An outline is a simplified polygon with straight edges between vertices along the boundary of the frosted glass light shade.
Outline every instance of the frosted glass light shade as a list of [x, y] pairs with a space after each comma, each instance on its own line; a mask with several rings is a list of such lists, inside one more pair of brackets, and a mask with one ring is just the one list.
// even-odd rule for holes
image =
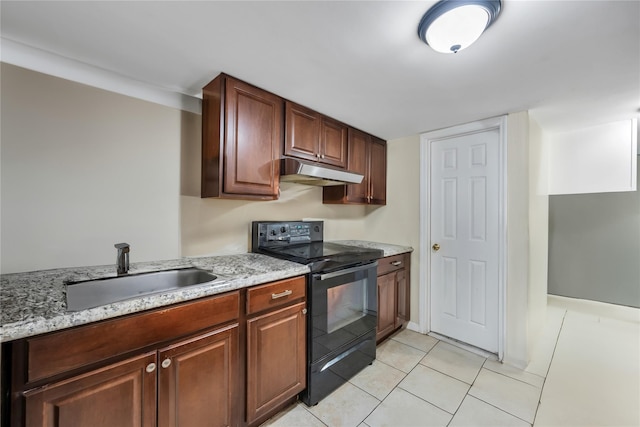
[[442, 0], [437, 3], [425, 14], [420, 23], [418, 30], [420, 38], [435, 50], [444, 53], [455, 53], [466, 48], [476, 41], [480, 36], [492, 23], [500, 12], [501, 2], [497, 0]]

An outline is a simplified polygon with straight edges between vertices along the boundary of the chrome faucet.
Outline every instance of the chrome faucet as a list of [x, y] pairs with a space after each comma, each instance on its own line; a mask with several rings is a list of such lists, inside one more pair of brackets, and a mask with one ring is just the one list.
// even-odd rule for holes
[[124, 275], [128, 274], [129, 266], [129, 259], [130, 245], [127, 243], [118, 243], [114, 245], [117, 250], [117, 275]]

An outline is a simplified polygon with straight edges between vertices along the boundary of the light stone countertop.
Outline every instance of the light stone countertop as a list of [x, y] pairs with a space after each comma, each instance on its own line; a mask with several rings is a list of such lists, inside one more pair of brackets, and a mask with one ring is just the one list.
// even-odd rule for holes
[[335, 243], [366, 248], [370, 248], [383, 250], [385, 257], [411, 252], [413, 251], [413, 248], [408, 246], [402, 246], [390, 244], [376, 242], [357, 240], [339, 240], [337, 241], [332, 241]]
[[139, 263], [131, 263], [129, 274], [168, 270], [178, 268], [196, 267], [211, 272], [220, 278], [211, 284], [168, 291], [75, 312], [66, 312], [66, 283], [117, 276], [115, 265], [55, 269], [21, 273], [7, 274], [0, 276], [0, 342], [4, 342], [85, 324], [230, 291], [295, 276], [308, 274], [309, 270], [308, 266], [253, 253], [245, 254], [195, 258]]
[[[253, 253], [234, 255], [185, 258], [181, 259], [130, 264], [129, 274], [134, 274], [191, 267], [199, 268], [210, 272], [219, 277], [214, 283], [158, 293], [75, 312], [66, 312], [66, 283], [76, 282], [117, 276], [115, 265], [53, 269], [0, 275], [0, 342], [5, 342], [156, 308], [291, 277], [308, 274], [308, 266]], [[357, 240], [341, 240], [334, 243], [383, 250], [385, 257], [413, 251], [411, 247]]]

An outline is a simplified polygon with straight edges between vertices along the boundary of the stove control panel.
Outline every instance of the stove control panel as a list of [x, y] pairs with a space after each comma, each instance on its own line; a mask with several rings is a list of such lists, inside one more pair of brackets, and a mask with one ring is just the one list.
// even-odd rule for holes
[[284, 222], [269, 221], [265, 222], [252, 222], [252, 242], [253, 248], [289, 245], [322, 241], [323, 239], [323, 221], [290, 221]]

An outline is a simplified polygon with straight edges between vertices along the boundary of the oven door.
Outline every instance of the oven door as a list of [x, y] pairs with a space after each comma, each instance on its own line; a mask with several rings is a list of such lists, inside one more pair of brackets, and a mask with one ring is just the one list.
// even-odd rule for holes
[[311, 297], [309, 304], [311, 319], [309, 330], [311, 336], [308, 362], [313, 363], [323, 358], [344, 350], [375, 329], [377, 322], [377, 291], [376, 287], [377, 261], [368, 264], [345, 268], [333, 272], [312, 274], [311, 287]]

